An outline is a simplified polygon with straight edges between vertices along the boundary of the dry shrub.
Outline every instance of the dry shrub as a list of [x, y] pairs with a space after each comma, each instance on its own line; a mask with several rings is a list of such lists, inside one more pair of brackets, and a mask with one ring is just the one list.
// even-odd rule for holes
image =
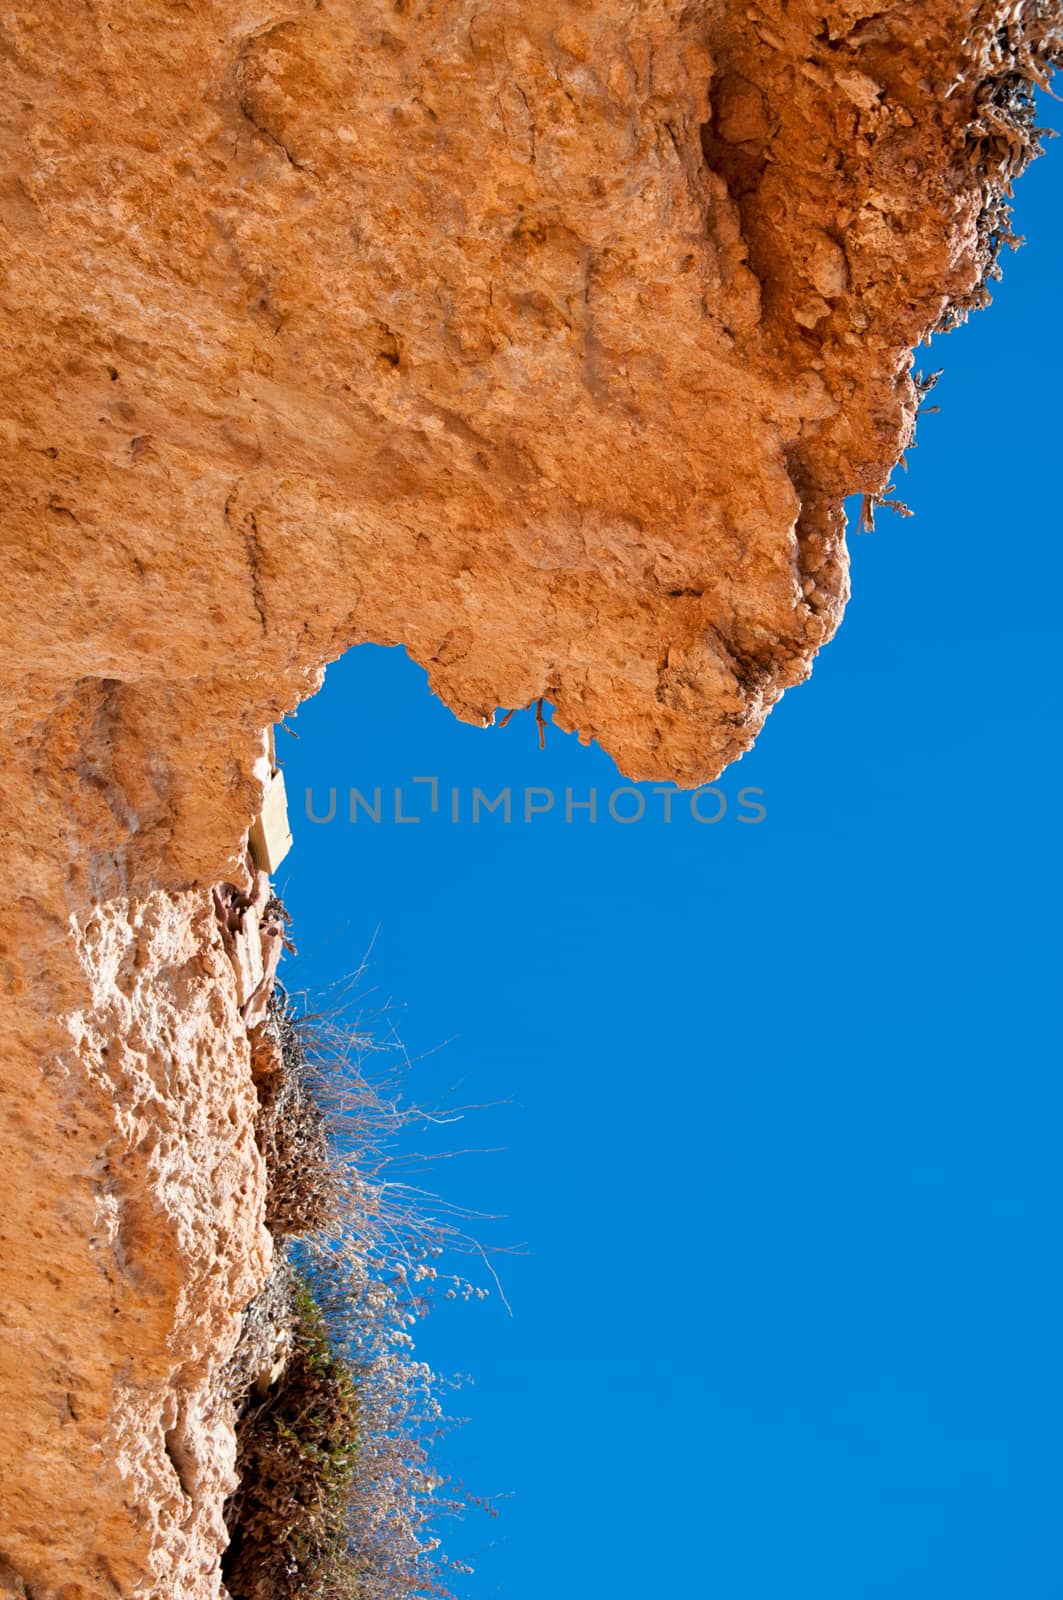
[[[363, 1067], [371, 1048], [363, 1032], [338, 1016], [303, 1018], [279, 988], [264, 1029], [256, 1075], [263, 1104], [257, 1131], [267, 1168], [271, 1225], [278, 1236], [277, 1268], [263, 1292], [248, 1309], [229, 1383], [239, 1406], [237, 1425], [239, 1488], [225, 1510], [232, 1541], [222, 1569], [234, 1600], [394, 1600], [414, 1595], [447, 1595], [446, 1579], [467, 1569], [444, 1556], [436, 1529], [441, 1518], [461, 1513], [469, 1498], [450, 1489], [431, 1463], [435, 1446], [450, 1424], [442, 1412], [440, 1380], [415, 1355], [410, 1329], [429, 1307], [434, 1290], [471, 1299], [487, 1293], [436, 1265], [447, 1247], [464, 1243], [466, 1214], [434, 1203], [424, 1190], [399, 1180], [395, 1142], [411, 1125], [448, 1120], [404, 1104], [396, 1074], [370, 1081]], [[269, 1371], [279, 1347], [291, 1350], [282, 1373]]]
[[296, 1012], [279, 984], [270, 998], [266, 1019], [255, 1031], [252, 1043], [252, 1068], [259, 1101], [254, 1134], [266, 1166], [267, 1184], [266, 1225], [275, 1236], [298, 1236], [319, 1232], [336, 1218], [338, 1182], [327, 1117], [320, 1101], [320, 1090], [308, 1061]]
[[353, 1374], [331, 1349], [324, 1320], [306, 1284], [295, 1274], [287, 1274], [291, 1349], [282, 1375], [265, 1396], [250, 1403], [238, 1431], [238, 1470], [241, 1485], [226, 1508], [233, 1536], [223, 1564], [225, 1582], [234, 1600], [285, 1600], [293, 1594], [316, 1600], [353, 1600], [360, 1589], [344, 1580], [347, 1557], [347, 1502], [359, 1441], [359, 1403]]
[[1004, 22], [999, 22], [999, 0], [984, 0], [968, 37], [984, 39], [980, 76], [973, 93], [973, 111], [963, 155], [982, 191], [982, 206], [977, 225], [981, 276], [973, 291], [948, 303], [935, 333], [947, 331], [966, 320], [968, 313], [990, 304], [989, 284], [1002, 276], [999, 258], [1004, 245], [1015, 248], [1023, 241], [1012, 231], [1010, 202], [1014, 181], [1043, 150], [1042, 138], [1052, 132], [1037, 126], [1035, 90], [1049, 90], [1050, 79], [1063, 60], [1063, 20], [1057, 0], [1027, 0], [1024, 5], [1011, 7]]

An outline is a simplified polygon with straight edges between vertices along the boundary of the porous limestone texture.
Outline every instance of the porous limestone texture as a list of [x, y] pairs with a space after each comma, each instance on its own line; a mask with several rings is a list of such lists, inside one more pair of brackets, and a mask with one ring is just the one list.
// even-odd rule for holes
[[221, 1505], [235, 1484], [232, 1414], [217, 1381], [239, 1331], [240, 1311], [261, 1285], [271, 1258], [271, 1240], [263, 1225], [264, 1177], [253, 1134], [255, 1101], [246, 1028], [237, 1007], [233, 972], [207, 895], [195, 892], [112, 898], [60, 925], [23, 915], [34, 948], [5, 954], [8, 1000], [3, 1053], [4, 1204], [0, 1209], [0, 1252], [4, 1276], [0, 1320], [0, 1592], [40, 1600], [106, 1596], [216, 1596], [219, 1553], [226, 1541]]
[[5, 1020], [0, 1083], [6, 1189], [0, 1293], [0, 1588], [38, 1600], [215, 1600], [233, 1446], [214, 1382], [269, 1259], [245, 1019], [209, 890], [221, 881], [249, 888], [243, 845], [266, 775], [262, 729], [319, 685], [324, 664], [358, 641], [404, 643], [456, 715], [476, 723], [546, 696], [561, 726], [600, 743], [630, 778], [704, 782], [748, 748], [769, 709], [838, 626], [847, 592], [842, 497], [879, 493], [915, 422], [910, 346], [978, 295], [1000, 226], [992, 191], [1020, 165], [1026, 142], [1010, 107], [1016, 83], [1039, 70], [1059, 9], [1000, 0], [537, 0], [36, 0], [0, 11], [0, 507], [4, 557], [2, 750]]

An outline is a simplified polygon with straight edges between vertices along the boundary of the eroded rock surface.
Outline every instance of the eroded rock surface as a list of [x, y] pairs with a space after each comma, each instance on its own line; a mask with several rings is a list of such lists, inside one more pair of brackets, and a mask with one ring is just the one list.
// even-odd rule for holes
[[40, 1], [2, 13], [0, 471], [4, 550], [6, 984], [3, 1110], [10, 1194], [3, 1215], [0, 1582], [44, 1600], [115, 1595], [215, 1597], [232, 1444], [210, 1387], [268, 1261], [246, 1030], [207, 889], [222, 879], [245, 885], [242, 844], [261, 789], [262, 728], [318, 685], [323, 664], [357, 641], [404, 642], [454, 712], [474, 722], [545, 695], [562, 725], [602, 744], [630, 777], [703, 782], [749, 746], [769, 709], [838, 626], [847, 593], [842, 497], [880, 492], [914, 425], [909, 347], [978, 294], [1002, 222], [993, 195], [1025, 153], [1013, 92], [1052, 47], [1055, 7], [920, 0], [689, 4], [685, 1], [305, 0], [282, 7], [155, 0]]
[[138, 1594], [176, 1597], [217, 1594], [217, 1556], [225, 1541], [221, 1503], [234, 1486], [231, 1415], [215, 1382], [239, 1332], [239, 1311], [261, 1285], [271, 1260], [271, 1241], [263, 1225], [264, 1179], [253, 1133], [255, 1103], [246, 1030], [209, 898], [194, 892], [108, 900], [42, 942], [43, 922], [32, 928], [38, 943], [8, 961], [3, 1070], [4, 1203], [0, 1215], [4, 1294], [0, 1309], [0, 1450], [3, 1460], [0, 1532], [0, 1590], [43, 1600]]

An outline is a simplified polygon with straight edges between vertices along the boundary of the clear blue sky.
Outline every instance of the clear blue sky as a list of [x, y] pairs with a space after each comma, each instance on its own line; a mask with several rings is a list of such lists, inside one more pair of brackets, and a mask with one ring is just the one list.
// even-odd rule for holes
[[[1043, 1600], [1063, 1596], [1063, 1353], [1058, 710], [1062, 573], [1060, 398], [1063, 151], [1051, 148], [1018, 188], [1017, 221], [1030, 243], [1007, 261], [993, 308], [919, 358], [945, 371], [899, 491], [917, 514], [852, 539], [854, 596], [840, 635], [771, 717], [756, 749], [721, 781], [730, 809], [717, 825], [694, 824], [681, 800], [669, 826], [654, 795], [641, 823], [514, 821], [345, 822], [343, 792], [398, 785], [426, 812], [425, 774], [457, 788], [598, 787], [601, 800], [621, 782], [607, 757], [553, 731], [540, 754], [530, 716], [485, 733], [456, 723], [402, 652], [365, 647], [345, 657], [278, 743], [290, 788], [296, 848], [279, 875], [300, 950], [284, 977], [316, 998], [373, 946], [365, 1009], [391, 997], [391, 1019], [413, 1056], [445, 1046], [412, 1071], [413, 1095], [498, 1104], [449, 1134], [451, 1143], [504, 1148], [439, 1167], [434, 1180], [450, 1198], [509, 1219], [481, 1230], [487, 1240], [527, 1242], [527, 1254], [500, 1262], [511, 1306], [445, 1307], [423, 1328], [419, 1348], [435, 1366], [476, 1376], [458, 1404], [471, 1417], [444, 1457], [478, 1491], [505, 1495], [497, 1522], [474, 1516], [449, 1542], [476, 1562], [472, 1600], [635, 1600], [667, 1595], [724, 1600]], [[337, 821], [314, 827], [302, 815], [307, 785], [321, 807], [330, 784], [342, 792]], [[763, 788], [764, 821], [741, 825], [734, 812], [740, 787]]]

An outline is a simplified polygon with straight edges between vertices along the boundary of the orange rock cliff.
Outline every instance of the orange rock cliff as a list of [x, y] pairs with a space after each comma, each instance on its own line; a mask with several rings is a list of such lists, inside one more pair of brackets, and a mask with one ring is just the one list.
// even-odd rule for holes
[[246, 1306], [270, 1268], [247, 1025], [258, 932], [222, 929], [209, 891], [223, 881], [250, 890], [245, 845], [268, 772], [263, 729], [319, 686], [326, 662], [363, 640], [404, 644], [457, 716], [487, 726], [497, 710], [547, 697], [561, 726], [600, 743], [630, 778], [706, 782], [749, 747], [776, 699], [803, 679], [840, 622], [847, 592], [843, 497], [880, 495], [915, 426], [911, 347], [979, 303], [1007, 222], [1000, 196], [1031, 148], [1027, 93], [1058, 49], [1059, 8], [986, 0], [752, 0], [544, 0], [297, 0], [276, 12], [238, 0], [46, 0], [2, 15], [0, 509], [4, 546], [4, 977], [0, 1592], [42, 1600], [216, 1600], [234, 1458], [232, 1411], [218, 1385]]

